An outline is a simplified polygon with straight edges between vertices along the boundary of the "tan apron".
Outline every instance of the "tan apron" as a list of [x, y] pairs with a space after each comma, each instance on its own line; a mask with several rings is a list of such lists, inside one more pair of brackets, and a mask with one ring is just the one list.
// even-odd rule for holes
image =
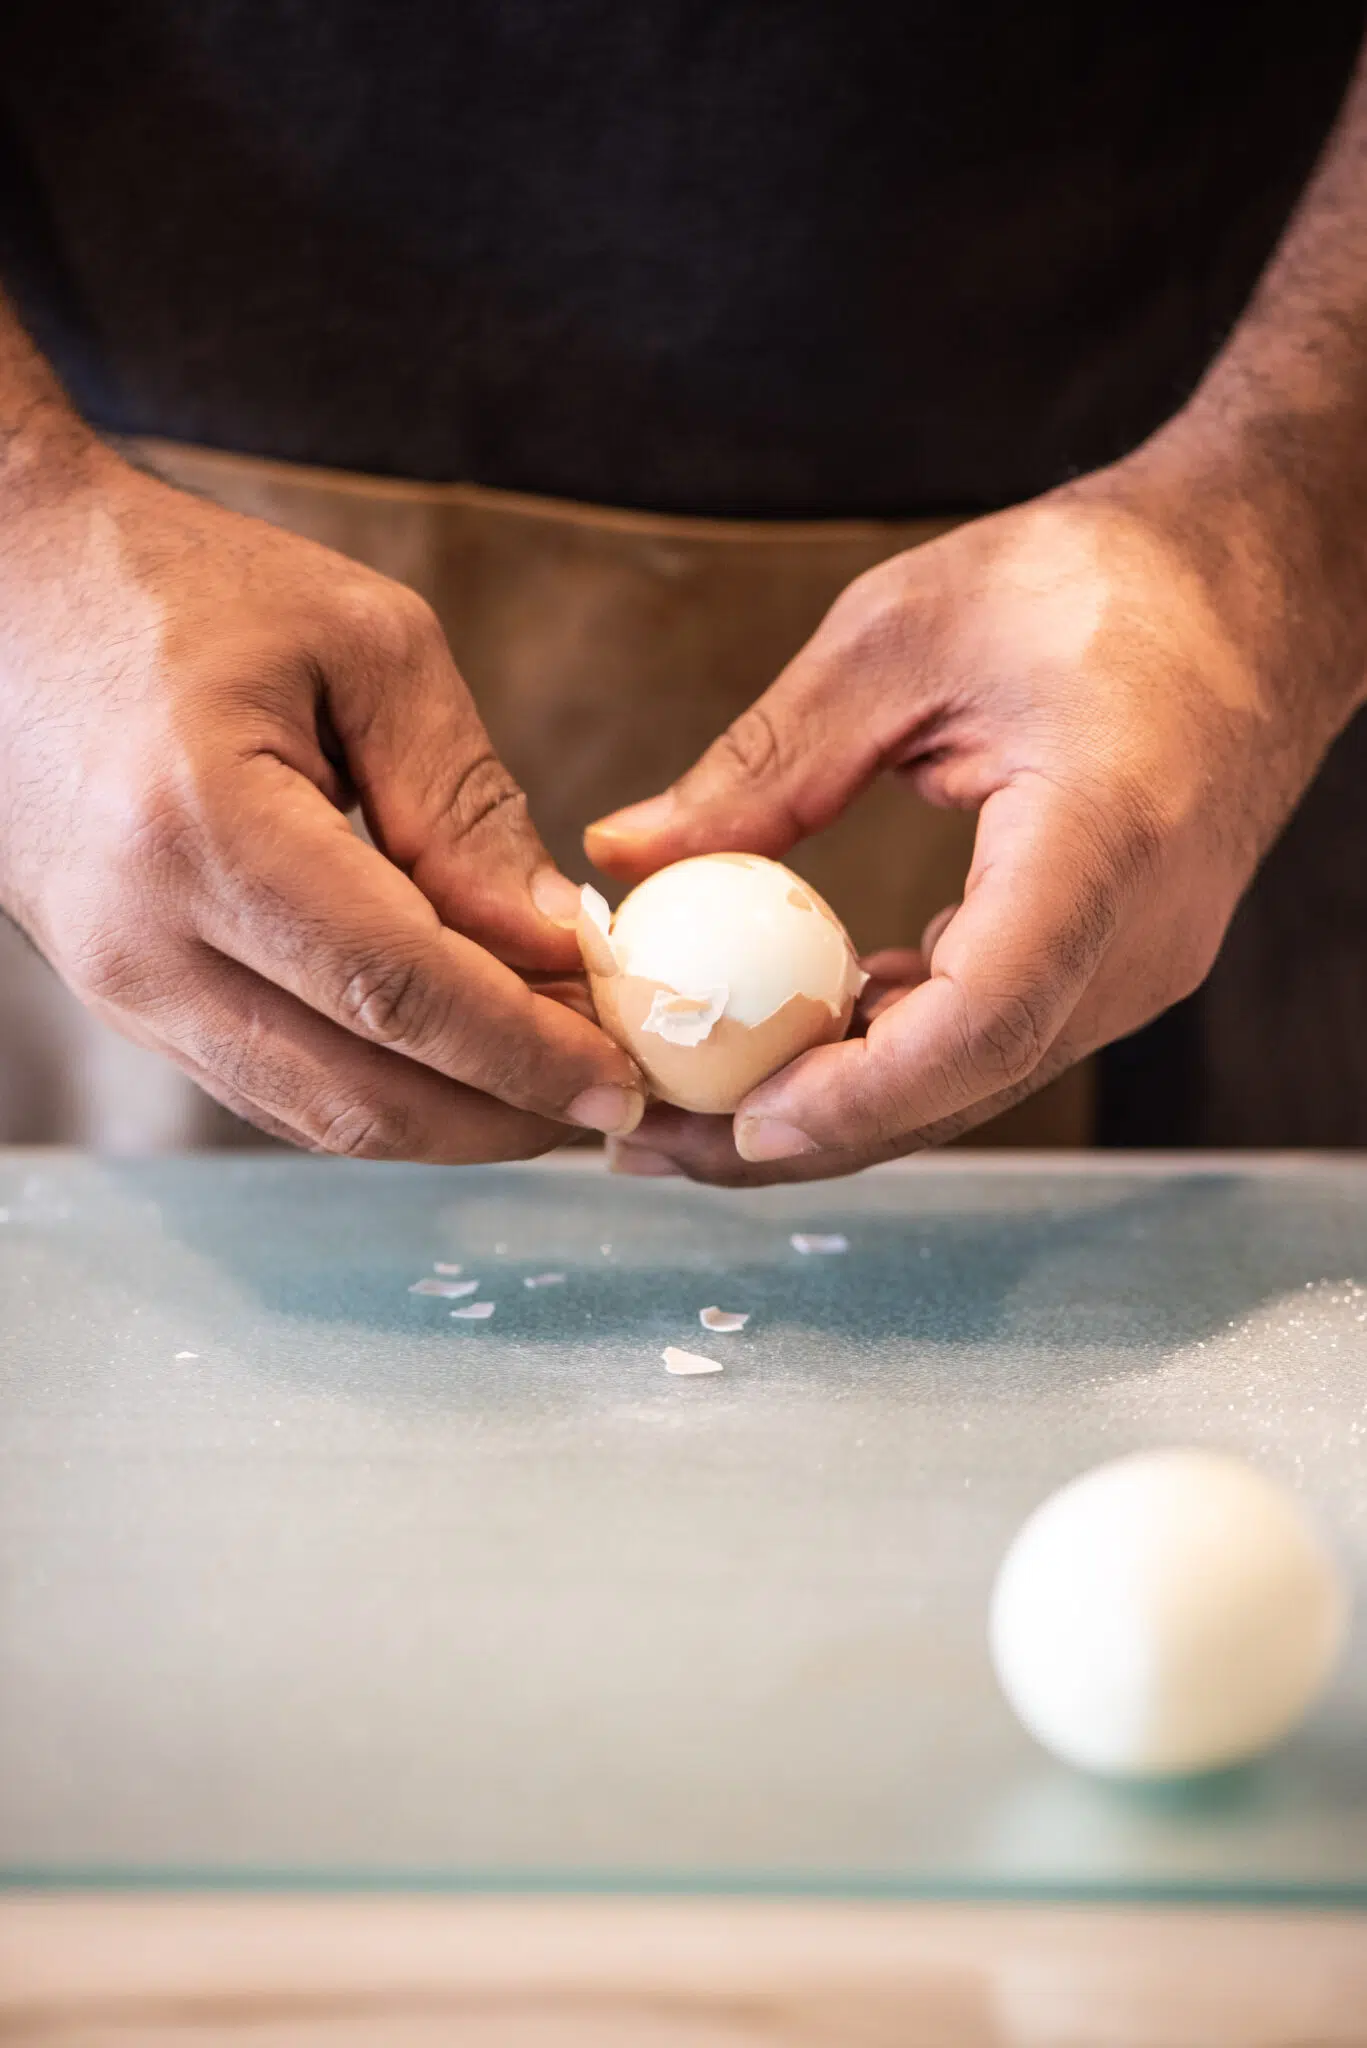
[[[626, 513], [457, 485], [430, 485], [346, 475], [159, 442], [138, 443], [128, 452], [171, 482], [319, 541], [415, 587], [434, 605], [500, 754], [526, 790], [539, 831], [568, 874], [588, 878], [579, 838], [592, 818], [666, 786], [775, 677], [849, 580], [879, 560], [945, 532], [954, 521], [742, 523]], [[233, 1140], [234, 1125], [159, 1060], [109, 1041], [8, 932], [0, 934], [0, 1138], [63, 1139], [135, 1149]], [[805, 844], [792, 858], [847, 922], [859, 947], [915, 942], [929, 917], [958, 895], [971, 847], [972, 819], [931, 809], [887, 782], [871, 790], [834, 829]], [[996, 1143], [1085, 1143], [1090, 1109], [1087, 1079], [1066, 1078], [993, 1128]]]

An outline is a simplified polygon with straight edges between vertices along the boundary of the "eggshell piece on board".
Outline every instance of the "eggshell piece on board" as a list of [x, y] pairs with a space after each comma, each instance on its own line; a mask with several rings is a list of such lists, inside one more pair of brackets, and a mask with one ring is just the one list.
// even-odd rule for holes
[[667, 1371], [673, 1376], [704, 1376], [719, 1373], [724, 1369], [720, 1362], [699, 1354], [691, 1353], [676, 1346], [667, 1346], [661, 1355]]

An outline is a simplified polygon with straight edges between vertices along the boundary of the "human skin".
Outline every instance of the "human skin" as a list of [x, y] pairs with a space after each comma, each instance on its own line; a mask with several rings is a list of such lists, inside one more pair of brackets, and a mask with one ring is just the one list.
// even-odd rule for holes
[[[219, 1100], [267, 1131], [315, 1149], [360, 1156], [470, 1162], [535, 1154], [565, 1140], [567, 1125], [626, 1132], [645, 1106], [635, 1066], [572, 1001], [555, 1000], [555, 976], [577, 971], [577, 891], [553, 866], [489, 741], [431, 610], [409, 590], [315, 545], [171, 489], [119, 459], [81, 421], [0, 301], [0, 903], [95, 1013], [135, 1040], [165, 1052]], [[359, 800], [374, 846], [353, 833], [345, 809]]]
[[918, 951], [874, 955], [861, 1035], [805, 1055], [750, 1094], [732, 1121], [652, 1107], [636, 1133], [614, 1147], [616, 1170], [746, 1185], [838, 1175], [949, 1139], [1021, 1098], [1088, 1053], [1142, 1026], [1205, 979], [1242, 892], [1337, 734], [1367, 697], [1367, 68], [1361, 63], [1333, 136], [1246, 313], [1187, 406], [1149, 442], [1118, 464], [873, 568], [842, 594], [815, 635], [774, 684], [670, 791], [591, 827], [585, 844], [599, 868], [630, 882], [684, 856], [729, 848], [779, 856], [834, 821], [876, 775], [893, 772], [929, 802], [978, 811], [975, 850], [963, 900], [932, 921]]

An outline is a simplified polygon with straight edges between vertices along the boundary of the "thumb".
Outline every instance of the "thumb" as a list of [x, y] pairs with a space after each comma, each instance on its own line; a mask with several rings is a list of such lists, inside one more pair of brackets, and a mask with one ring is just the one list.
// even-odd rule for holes
[[665, 792], [594, 823], [585, 834], [585, 850], [595, 867], [631, 881], [681, 858], [714, 851], [743, 851], [781, 858], [797, 841], [827, 826], [875, 777], [898, 745], [897, 698], [905, 694], [891, 687], [886, 660], [865, 660], [857, 640], [838, 627], [838, 608], [768, 690]]
[[993, 792], [980, 813], [974, 860], [962, 904], [939, 920], [927, 977], [872, 1019], [866, 1036], [806, 1053], [755, 1090], [736, 1113], [736, 1144], [742, 1158], [755, 1163], [828, 1152], [903, 1151], [951, 1118], [974, 1122], [983, 1105], [1026, 1092], [1026, 1084], [1055, 1070], [1046, 1064], [1107, 951], [1139, 875], [1126, 851], [1096, 830], [1094, 805], [1039, 778], [1024, 777]]
[[328, 704], [371, 835], [387, 857], [409, 874], [448, 926], [479, 942], [512, 965], [544, 972], [578, 968], [579, 956], [574, 931], [580, 908], [579, 891], [557, 868], [530, 819], [526, 797], [496, 752], [434, 614], [421, 600], [394, 586], [406, 634], [400, 645], [344, 664]]

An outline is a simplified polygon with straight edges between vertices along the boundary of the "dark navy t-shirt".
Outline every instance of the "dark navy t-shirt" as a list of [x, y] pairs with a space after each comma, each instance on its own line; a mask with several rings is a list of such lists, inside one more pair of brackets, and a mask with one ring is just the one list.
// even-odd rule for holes
[[1242, 306], [1327, 135], [1363, 28], [1361, 4], [1317, 0], [759, 0], [11, 0], [0, 12], [0, 271], [82, 408], [100, 424], [363, 471], [464, 480], [625, 505], [723, 515], [903, 514], [980, 509], [1019, 498], [1123, 452], [1182, 401]]

